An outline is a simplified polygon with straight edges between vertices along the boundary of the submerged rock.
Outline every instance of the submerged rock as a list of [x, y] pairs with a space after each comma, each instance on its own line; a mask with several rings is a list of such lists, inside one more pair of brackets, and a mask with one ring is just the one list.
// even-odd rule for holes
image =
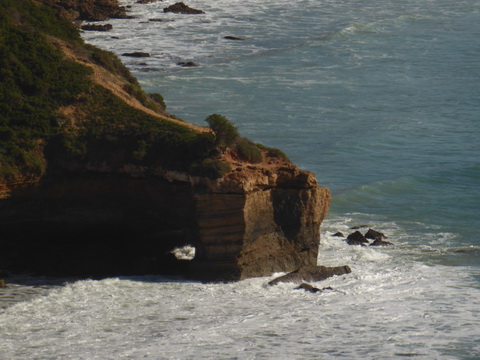
[[150, 57], [151, 55], [149, 53], [145, 52], [133, 52], [129, 53], [123, 53], [122, 56], [135, 57]]
[[346, 274], [351, 273], [351, 269], [348, 265], [333, 267], [318, 266], [306, 266], [289, 273], [280, 277], [276, 278], [272, 280], [267, 284], [271, 285], [275, 285], [281, 282], [290, 282], [313, 281], [321, 281], [326, 279], [335, 275], [342, 275]]
[[229, 40], [234, 40], [241, 41], [245, 40], [244, 38], [233, 36], [224, 36], [224, 39]]
[[331, 236], [335, 237], [344, 237], [344, 234], [340, 232], [337, 232]]
[[177, 65], [184, 67], [195, 67], [199, 65], [192, 61], [188, 61], [190, 62], [178, 62]]
[[302, 289], [309, 292], [314, 293], [321, 292], [322, 290], [318, 288], [314, 287], [311, 285], [307, 283], [301, 283], [296, 289]]

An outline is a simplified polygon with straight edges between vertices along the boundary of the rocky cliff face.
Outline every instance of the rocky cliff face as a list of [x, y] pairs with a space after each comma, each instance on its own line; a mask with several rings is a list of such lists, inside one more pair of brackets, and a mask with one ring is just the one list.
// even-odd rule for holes
[[[319, 227], [328, 210], [330, 195], [328, 189], [319, 186], [313, 174], [299, 169], [274, 151], [260, 146], [261, 160], [248, 161], [231, 147], [219, 148], [210, 129], [183, 123], [170, 117], [154, 98], [147, 95], [114, 55], [85, 45], [66, 23], [55, 19], [28, 0], [7, 0], [0, 8], [0, 16], [8, 21], [0, 32], [0, 48], [9, 54], [0, 70], [8, 81], [8, 91], [0, 91], [0, 104], [4, 110], [0, 133], [4, 139], [0, 153], [0, 268], [54, 275], [100, 276], [158, 273], [180, 274], [204, 280], [234, 280], [315, 265], [320, 238]], [[187, 244], [196, 249], [194, 260], [179, 260], [171, 251]], [[211, 177], [197, 170], [206, 160], [208, 164], [221, 164], [222, 171]], [[50, 53], [48, 62], [42, 56], [33, 58], [27, 46], [16, 46], [26, 40], [41, 54]], [[30, 12], [38, 12], [36, 23], [31, 23]], [[14, 70], [22, 63], [29, 64], [20, 72]], [[40, 71], [30, 64], [43, 61]], [[35, 107], [24, 106], [33, 98]], [[14, 20], [8, 20], [11, 13], [16, 13]]]
[[[281, 271], [291, 271], [306, 265], [315, 265], [320, 237], [319, 227], [328, 210], [330, 195], [327, 189], [319, 186], [311, 173], [301, 171], [291, 164], [273, 165], [265, 163], [255, 165], [243, 163], [226, 176], [217, 180], [195, 177], [182, 173], [157, 170], [139, 175], [138, 170], [129, 174], [96, 171], [56, 174], [46, 178], [36, 187], [13, 192], [8, 199], [0, 201], [0, 234], [2, 242], [1, 265], [16, 271], [29, 271], [58, 275], [103, 276], [124, 274], [173, 273], [204, 280], [233, 280], [256, 276], [262, 276]], [[177, 260], [171, 251], [186, 244], [196, 248], [195, 258], [191, 261]]]

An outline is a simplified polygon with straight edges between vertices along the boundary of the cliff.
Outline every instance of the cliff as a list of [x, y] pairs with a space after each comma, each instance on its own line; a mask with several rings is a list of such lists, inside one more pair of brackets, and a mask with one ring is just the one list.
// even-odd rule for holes
[[[74, 27], [68, 21], [54, 16], [50, 9], [26, 0], [5, 0], [0, 6], [0, 73], [3, 80], [0, 92], [0, 268], [56, 275], [102, 276], [126, 274], [171, 273], [207, 280], [233, 280], [291, 270], [307, 265], [315, 265], [320, 238], [319, 227], [328, 210], [330, 195], [328, 189], [319, 186], [313, 174], [296, 168], [280, 151], [255, 144], [239, 136], [234, 127], [223, 117], [216, 115], [209, 117], [210, 128], [188, 124], [170, 116], [166, 111], [160, 94], [144, 94], [136, 80], [113, 54], [83, 43]], [[196, 248], [193, 260], [178, 259], [172, 251], [186, 245]]]

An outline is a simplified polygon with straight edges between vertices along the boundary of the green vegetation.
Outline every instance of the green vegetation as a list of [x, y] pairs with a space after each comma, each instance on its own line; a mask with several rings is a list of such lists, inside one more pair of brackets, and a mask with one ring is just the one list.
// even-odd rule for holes
[[258, 163], [262, 161], [263, 157], [261, 152], [259, 148], [253, 142], [246, 138], [241, 137], [237, 139], [235, 145], [235, 149], [241, 158], [252, 163]]
[[272, 148], [265, 146], [262, 144], [257, 143], [256, 146], [260, 149], [266, 151], [267, 151], [268, 155], [272, 157], [277, 157], [282, 159], [288, 162], [290, 162], [290, 160], [286, 154], [284, 152], [277, 148]]
[[191, 165], [189, 169], [189, 172], [194, 175], [208, 177], [214, 179], [219, 178], [233, 170], [232, 169], [231, 166], [223, 161], [219, 159], [206, 158], [201, 161], [196, 162]]
[[217, 114], [212, 114], [206, 118], [206, 121], [215, 134], [215, 143], [220, 150], [224, 150], [229, 147], [236, 151], [241, 159], [254, 163], [258, 163], [262, 161], [262, 154], [258, 146], [246, 138], [240, 137], [236, 126], [225, 117]]
[[238, 139], [239, 135], [238, 131], [235, 125], [229, 121], [226, 117], [217, 114], [213, 114], [208, 116], [205, 120], [209, 125], [215, 134], [215, 142], [218, 147], [223, 150], [233, 145], [234, 141]]
[[[90, 79], [92, 71], [89, 67], [67, 60], [58, 48], [53, 45], [45, 34], [55, 36], [67, 42], [74, 50], [127, 81], [124, 89], [154, 111], [164, 108], [163, 98], [158, 94], [148, 96], [141, 89], [137, 81], [114, 54], [83, 43], [76, 29], [69, 23], [57, 18], [48, 7], [38, 6], [27, 0], [3, 0], [0, 4], [0, 104], [0, 182], [10, 182], [20, 178], [43, 176], [47, 166], [53, 166], [60, 161], [105, 162], [120, 166], [126, 162], [138, 164], [154, 164], [187, 171], [191, 164], [205, 159], [215, 147], [213, 134], [207, 133], [198, 133], [180, 125], [148, 115], [127, 105], [103, 87], [94, 84]], [[58, 110], [70, 106], [74, 109], [73, 119], [68, 119]]]
[[48, 8], [39, 7], [26, 0], [4, 0], [0, 6], [0, 80], [0, 158], [0, 179], [14, 179], [19, 172], [27, 176], [39, 176], [45, 172], [46, 163], [40, 150], [41, 144], [55, 132], [61, 117], [56, 111], [59, 107], [70, 104], [77, 94], [85, 90], [88, 86], [86, 78], [90, 73], [89, 69], [76, 63], [64, 60], [61, 52], [50, 45], [43, 32], [76, 42], [80, 39], [76, 30], [73, 26], [57, 19]]
[[196, 175], [217, 178], [231, 171], [230, 165], [219, 158], [228, 147], [236, 151], [239, 157], [253, 163], [262, 161], [261, 147], [240, 136], [235, 125], [222, 115], [212, 114], [206, 120], [214, 133], [199, 133], [179, 124], [156, 117], [129, 106], [106, 89], [92, 81], [92, 68], [67, 59], [52, 39], [54, 37], [65, 42], [68, 47], [79, 56], [84, 57], [125, 80], [124, 90], [152, 110], [163, 113], [166, 107], [161, 94], [147, 94], [143, 92], [138, 82], [115, 54], [84, 43], [80, 37], [77, 29], [70, 23], [56, 17], [50, 8], [36, 5], [30, 0], [1, 0], [0, 8], [0, 183], [13, 182], [19, 179], [38, 178], [45, 174], [47, 167], [52, 168], [60, 164], [107, 164], [113, 168], [121, 168], [125, 164], [156, 166], [188, 172]]

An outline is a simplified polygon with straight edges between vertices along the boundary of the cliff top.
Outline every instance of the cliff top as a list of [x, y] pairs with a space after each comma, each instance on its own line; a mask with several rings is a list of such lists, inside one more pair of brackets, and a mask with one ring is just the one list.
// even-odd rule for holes
[[[0, 86], [0, 197], [8, 196], [12, 189], [36, 183], [47, 175], [62, 171], [88, 171], [118, 173], [133, 176], [144, 176], [168, 172], [181, 174], [175, 180], [203, 182], [213, 191], [243, 192], [273, 186], [311, 187], [317, 184], [314, 176], [295, 167], [280, 150], [268, 148], [240, 136], [235, 127], [223, 116], [214, 114], [207, 118], [210, 128], [186, 123], [168, 114], [160, 94], [146, 94], [132, 75], [115, 54], [84, 43], [77, 29], [70, 21], [55, 15], [51, 8], [28, 0], [4, 0], [0, 5], [0, 74], [3, 80]], [[69, 11], [100, 4], [110, 7], [119, 6], [117, 1], [62, 2], [58, 0], [41, 0], [57, 10], [66, 3], [70, 4]]]

